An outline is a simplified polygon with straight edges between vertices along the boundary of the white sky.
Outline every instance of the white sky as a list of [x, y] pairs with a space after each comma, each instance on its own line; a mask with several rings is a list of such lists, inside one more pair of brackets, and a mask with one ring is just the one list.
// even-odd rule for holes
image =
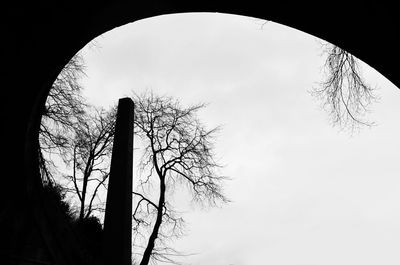
[[201, 113], [201, 118], [209, 128], [218, 125], [223, 125], [216, 144], [216, 153], [225, 167], [222, 172], [233, 179], [226, 185], [226, 193], [233, 203], [205, 211], [197, 209], [185, 215], [188, 235], [172, 245], [185, 253], [199, 253], [184, 260], [190, 265], [255, 265], [263, 264], [286, 265], [309, 265], [400, 264], [400, 230], [400, 163], [396, 163], [400, 155], [398, 137], [400, 133], [400, 91], [386, 79], [368, 66], [363, 65], [364, 75], [371, 85], [379, 86], [380, 102], [374, 105], [369, 119], [376, 122], [377, 126], [364, 130], [352, 137], [331, 127], [326, 114], [308, 92], [323, 78], [321, 70], [324, 62], [320, 42], [317, 38], [291, 28], [270, 21], [261, 28], [261, 22], [253, 18], [221, 14], [202, 13], [161, 16], [135, 22], [108, 32], [96, 39], [97, 47], [83, 50], [88, 76], [83, 82], [86, 94], [95, 105], [109, 106], [124, 96], [129, 96], [132, 90], [138, 93], [147, 89], [178, 98], [184, 105], [202, 102], [210, 103]]

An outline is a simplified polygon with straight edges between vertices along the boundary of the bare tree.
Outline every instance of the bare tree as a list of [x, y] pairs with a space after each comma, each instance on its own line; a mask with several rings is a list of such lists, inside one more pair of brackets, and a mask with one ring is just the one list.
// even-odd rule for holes
[[[104, 210], [99, 194], [106, 186], [111, 148], [114, 131], [113, 124], [114, 119], [112, 110], [108, 112], [89, 107], [81, 93], [82, 88], [79, 82], [84, 73], [84, 65], [82, 57], [78, 54], [71, 59], [58, 76], [53, 84], [42, 112], [42, 117], [39, 134], [39, 164], [44, 190], [54, 202], [60, 208], [72, 229], [79, 236], [80, 242], [88, 262], [97, 256], [101, 240], [102, 229], [99, 216], [92, 213]], [[65, 174], [68, 163], [72, 165], [71, 174]], [[74, 207], [71, 203], [71, 197], [73, 202], [79, 202], [79, 207]], [[75, 218], [78, 211], [79, 219]]]
[[312, 94], [321, 100], [325, 108], [330, 114], [333, 124], [343, 127], [348, 127], [353, 130], [359, 126], [370, 126], [374, 124], [364, 119], [365, 114], [369, 111], [370, 104], [376, 100], [374, 93], [374, 89], [369, 86], [362, 77], [358, 61], [353, 55], [335, 45], [326, 44], [324, 52], [328, 55], [325, 64], [325, 70], [327, 74], [326, 80], [320, 84], [320, 87], [313, 89]]
[[218, 175], [216, 171], [220, 166], [214, 159], [213, 148], [214, 135], [218, 128], [207, 130], [197, 118], [196, 113], [205, 105], [197, 105], [186, 108], [181, 107], [178, 102], [170, 98], [154, 96], [151, 92], [140, 96], [136, 95], [132, 98], [135, 103], [135, 134], [143, 142], [143, 151], [140, 166], [142, 172], [140, 186], [141, 188], [155, 180], [158, 182], [157, 194], [158, 198], [152, 200], [135, 190], [134, 194], [137, 199], [136, 207], [133, 213], [133, 218], [137, 226], [143, 225], [152, 228], [144, 249], [140, 265], [147, 265], [151, 260], [156, 261], [173, 262], [177, 252], [167, 246], [165, 239], [181, 235], [184, 221], [174, 209], [169, 199], [173, 191], [178, 185], [182, 185], [189, 190], [193, 201], [205, 205], [215, 206], [220, 203], [228, 202], [222, 191], [222, 184], [226, 177]]
[[64, 148], [62, 155], [64, 161], [71, 167], [72, 173], [63, 176], [68, 179], [69, 184], [67, 191], [80, 201], [79, 213], [79, 218], [81, 220], [90, 216], [94, 210], [103, 210], [104, 206], [95, 207], [94, 202], [97, 201], [101, 204], [101, 199], [99, 196], [99, 189], [106, 189], [106, 184], [109, 174], [110, 161], [114, 136], [116, 108], [115, 107], [108, 111], [101, 109], [93, 109], [92, 113], [78, 123], [74, 129], [74, 134], [70, 141], [71, 148]]
[[[109, 159], [111, 155], [111, 148], [114, 134], [115, 108], [110, 111], [106, 111], [89, 106], [81, 93], [82, 89], [79, 81], [84, 74], [84, 62], [80, 54], [76, 54], [61, 71], [50, 90], [43, 112], [39, 135], [39, 162], [43, 183], [61, 183], [66, 177], [69, 184], [64, 188], [75, 201], [79, 201], [79, 219], [87, 218], [94, 210], [103, 210], [104, 207], [95, 207], [96, 202], [101, 201], [98, 193], [105, 188], [108, 175]], [[65, 168], [68, 164], [72, 170], [71, 174], [63, 174], [59, 168]]]
[[84, 73], [84, 65], [83, 60], [80, 54], [76, 54], [63, 69], [54, 82], [50, 91], [42, 113], [42, 119], [39, 134], [39, 164], [42, 175], [42, 179], [44, 183], [54, 180], [53, 172], [56, 167], [51, 159], [51, 155], [60, 153], [64, 149], [70, 147], [69, 138], [73, 133], [75, 125], [81, 121], [85, 112], [84, 110], [87, 105], [81, 94], [82, 89], [78, 81]]

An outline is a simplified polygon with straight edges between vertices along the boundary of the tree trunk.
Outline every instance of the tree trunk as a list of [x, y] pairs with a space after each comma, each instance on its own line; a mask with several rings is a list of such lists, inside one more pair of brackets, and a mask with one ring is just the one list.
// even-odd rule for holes
[[93, 162], [88, 162], [92, 159], [90, 158], [89, 157], [87, 165], [84, 172], [83, 184], [82, 188], [81, 203], [79, 219], [82, 220], [84, 219], [85, 206], [85, 202], [87, 189], [88, 180], [89, 176], [91, 173], [91, 163]]
[[84, 216], [84, 211], [85, 201], [86, 193], [87, 183], [84, 178], [83, 186], [82, 191], [81, 202], [79, 218], [81, 220], [83, 220]]
[[143, 255], [140, 265], [148, 265], [150, 260], [151, 255], [155, 245], [155, 240], [157, 239], [159, 230], [162, 222], [163, 210], [163, 209], [165, 202], [165, 179], [161, 177], [160, 178], [160, 194], [158, 206], [157, 215], [156, 221], [151, 234], [146, 248]]

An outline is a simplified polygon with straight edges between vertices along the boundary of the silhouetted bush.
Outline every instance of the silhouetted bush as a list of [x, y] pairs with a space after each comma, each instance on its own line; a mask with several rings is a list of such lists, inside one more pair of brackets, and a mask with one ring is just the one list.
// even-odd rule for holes
[[44, 196], [46, 200], [50, 200], [50, 203], [54, 205], [60, 209], [62, 217], [67, 221], [71, 228], [74, 233], [78, 238], [82, 247], [84, 248], [83, 251], [86, 254], [90, 264], [100, 257], [101, 253], [102, 233], [103, 229], [99, 219], [94, 216], [90, 216], [81, 220], [77, 217], [75, 213], [71, 208], [69, 204], [65, 201], [66, 193], [62, 186], [54, 183], [50, 183], [44, 186]]
[[51, 183], [51, 182], [46, 185], [43, 186], [44, 190], [44, 196], [47, 200], [51, 200], [51, 202], [57, 206], [61, 211], [64, 218], [66, 218], [67, 222], [71, 224], [75, 223], [76, 217], [68, 202], [65, 201], [66, 193], [61, 185], [53, 183]]
[[91, 216], [81, 220], [77, 219], [75, 223], [75, 228], [83, 244], [88, 251], [93, 255], [98, 256], [101, 252], [102, 233], [103, 231], [102, 226], [99, 219], [95, 216]]

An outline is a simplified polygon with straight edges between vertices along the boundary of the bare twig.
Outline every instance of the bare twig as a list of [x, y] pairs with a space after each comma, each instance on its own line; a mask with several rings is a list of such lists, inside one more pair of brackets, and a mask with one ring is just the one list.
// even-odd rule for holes
[[374, 89], [368, 85], [362, 77], [360, 68], [357, 59], [351, 54], [337, 46], [327, 44], [325, 50], [328, 55], [325, 64], [325, 68], [327, 76], [324, 82], [320, 83], [320, 87], [314, 88], [311, 93], [321, 101], [325, 109], [329, 112], [333, 125], [337, 125], [343, 128], [349, 127], [353, 131], [361, 126], [371, 126], [375, 123], [367, 121], [364, 117], [372, 103], [377, 99], [374, 93]]

